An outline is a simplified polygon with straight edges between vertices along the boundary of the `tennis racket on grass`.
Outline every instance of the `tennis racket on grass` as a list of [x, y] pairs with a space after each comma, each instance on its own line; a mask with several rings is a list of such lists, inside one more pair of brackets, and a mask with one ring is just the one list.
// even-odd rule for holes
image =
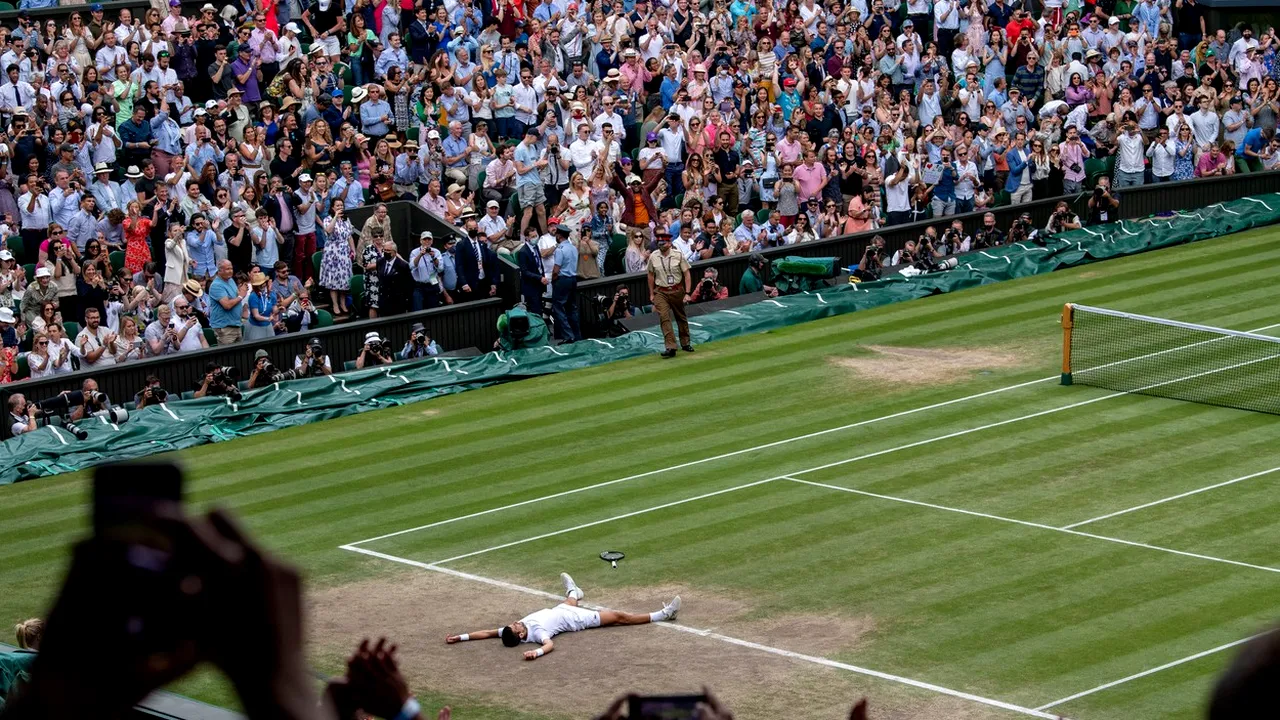
[[606, 551], [599, 554], [602, 560], [610, 562], [614, 570], [618, 567], [617, 562], [625, 557], [625, 553], [618, 551]]

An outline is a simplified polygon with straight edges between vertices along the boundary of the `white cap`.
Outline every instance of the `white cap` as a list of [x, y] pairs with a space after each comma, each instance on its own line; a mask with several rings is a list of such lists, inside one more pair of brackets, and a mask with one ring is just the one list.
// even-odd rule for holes
[[307, 173], [302, 173], [299, 177], [299, 182], [312, 182], [312, 176]]
[[7, 250], [0, 250], [0, 261], [4, 261], [13, 260], [14, 258], [13, 254]]
[[0, 323], [13, 324], [15, 323], [15, 317], [11, 308], [5, 307], [0, 307]]
[[488, 208], [500, 208], [499, 202], [495, 200], [489, 200], [486, 206]]
[[365, 343], [367, 344], [371, 342], [381, 342], [381, 338], [377, 332], [373, 331], [366, 334], [365, 339]]
[[1108, 21], [1110, 25], [1120, 25], [1120, 19], [1113, 14]]
[[300, 34], [301, 30], [299, 26], [295, 23], [291, 22], [285, 25], [285, 30], [296, 34]]

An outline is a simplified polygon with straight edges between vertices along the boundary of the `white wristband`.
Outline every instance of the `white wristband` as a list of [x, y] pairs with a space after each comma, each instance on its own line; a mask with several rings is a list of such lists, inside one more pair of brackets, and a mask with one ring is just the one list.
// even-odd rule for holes
[[421, 708], [420, 704], [413, 696], [406, 700], [401, 709], [399, 714], [393, 720], [411, 720], [419, 715]]
[[544, 655], [544, 651], [542, 648], [538, 648], [535, 652], [535, 657], [540, 657]]
[[470, 641], [469, 634], [461, 634], [459, 637], [459, 641], [461, 642]]

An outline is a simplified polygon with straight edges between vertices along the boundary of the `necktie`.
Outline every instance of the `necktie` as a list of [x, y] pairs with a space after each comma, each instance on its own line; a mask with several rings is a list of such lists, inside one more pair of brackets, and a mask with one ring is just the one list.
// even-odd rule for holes
[[482, 252], [478, 242], [473, 237], [472, 241], [473, 251], [476, 257], [478, 270], [478, 278], [482, 280], [486, 278], [485, 277]]

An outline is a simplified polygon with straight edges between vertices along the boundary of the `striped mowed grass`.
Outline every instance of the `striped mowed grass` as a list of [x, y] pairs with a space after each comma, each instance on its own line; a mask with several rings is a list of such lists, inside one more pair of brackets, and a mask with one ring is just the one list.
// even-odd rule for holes
[[[710, 344], [672, 361], [641, 358], [180, 452], [192, 507], [227, 506], [271, 549], [303, 568], [310, 586], [314, 667], [334, 673], [358, 631], [398, 633], [414, 685], [428, 704], [450, 702], [461, 717], [582, 717], [622, 690], [689, 692], [706, 679], [745, 717], [829, 717], [857, 694], [868, 693], [888, 717], [1017, 717], [1021, 710], [1086, 718], [1194, 718], [1233, 649], [1197, 655], [1250, 636], [1270, 623], [1280, 576], [1275, 536], [1275, 417], [1057, 383], [1061, 337], [1057, 314], [1066, 300], [1241, 330], [1280, 324], [1269, 291], [1280, 249], [1263, 230]], [[58, 584], [69, 544], [87, 529], [87, 472], [0, 488], [0, 619], [12, 621], [43, 612]], [[442, 633], [497, 626], [552, 601], [458, 576], [462, 573], [555, 594], [560, 571], [571, 572], [595, 602], [648, 611], [677, 591], [686, 601], [680, 622], [704, 635], [635, 628], [567, 636], [548, 657], [526, 665], [495, 643], [445, 648]], [[177, 688], [210, 702], [233, 703], [225, 684], [203, 672]], [[607, 548], [628, 553], [616, 571], [596, 557]], [[715, 637], [719, 635], [804, 657], [783, 657]], [[349, 544], [402, 562], [341, 550]], [[886, 673], [875, 678], [843, 666]]]

